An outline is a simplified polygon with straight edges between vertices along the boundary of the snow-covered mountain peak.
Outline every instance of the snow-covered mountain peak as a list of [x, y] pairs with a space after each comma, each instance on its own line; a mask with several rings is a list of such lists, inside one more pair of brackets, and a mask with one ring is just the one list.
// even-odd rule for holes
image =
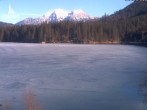
[[34, 24], [34, 19], [30, 17], [25, 19], [24, 20], [17, 23], [18, 25], [25, 24], [25, 25]]
[[60, 9], [55, 9], [54, 12], [58, 14], [64, 13], [62, 14], [68, 14], [69, 12], [69, 11], [62, 9], [58, 8]]
[[56, 10], [49, 11], [43, 16], [46, 18], [48, 18], [52, 16], [53, 17], [57, 16], [56, 17], [57, 19], [61, 18], [65, 19], [63, 18], [67, 17], [69, 12], [67, 10], [59, 9], [54, 9]]
[[85, 13], [83, 10], [79, 9], [78, 10], [74, 10], [73, 13], [74, 14], [78, 14]]
[[18, 25], [33, 24], [40, 24], [44, 22], [52, 22], [67, 21], [85, 21], [90, 20], [95, 18], [93, 17], [92, 17], [82, 10], [80, 9], [72, 11], [69, 11], [62, 9], [59, 8], [59, 9], [52, 10], [47, 12], [41, 17], [35, 19], [29, 18], [26, 19], [17, 23]]
[[65, 19], [67, 20], [72, 21], [85, 21], [90, 20], [95, 18], [91, 16], [87, 14], [87, 13], [80, 9], [76, 10], [75, 10], [70, 13], [69, 12], [69, 16]]

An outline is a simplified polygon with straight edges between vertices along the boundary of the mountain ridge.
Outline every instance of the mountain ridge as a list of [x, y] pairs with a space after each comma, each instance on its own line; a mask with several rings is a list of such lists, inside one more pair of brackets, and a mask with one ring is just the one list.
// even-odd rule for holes
[[49, 23], [47, 22], [53, 22], [68, 21], [86, 21], [94, 19], [94, 18], [95, 17], [91, 16], [82, 10], [80, 9], [72, 11], [69, 11], [61, 9], [54, 9], [54, 10], [46, 12], [43, 16], [36, 18], [27, 18], [23, 20], [18, 22], [18, 23], [15, 24], [18, 25], [37, 25], [45, 22]]

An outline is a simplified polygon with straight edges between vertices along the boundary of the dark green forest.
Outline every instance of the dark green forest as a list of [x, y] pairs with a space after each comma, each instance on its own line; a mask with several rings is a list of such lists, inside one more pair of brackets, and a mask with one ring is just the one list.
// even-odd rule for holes
[[19, 26], [15, 25], [7, 26], [1, 26], [0, 29], [0, 41], [3, 42], [15, 42], [36, 43], [44, 42], [51, 43], [139, 43], [146, 44], [147, 42], [147, 2], [134, 2], [125, 8], [116, 12], [112, 15], [106, 15], [106, 14], [101, 18], [85, 22], [71, 22], [67, 21], [61, 22], [48, 23], [44, 23], [40, 25], [27, 25]]

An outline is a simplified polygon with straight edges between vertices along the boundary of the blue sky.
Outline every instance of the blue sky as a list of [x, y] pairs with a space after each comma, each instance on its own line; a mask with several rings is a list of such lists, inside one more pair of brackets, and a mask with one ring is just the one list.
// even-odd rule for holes
[[51, 10], [59, 8], [71, 11], [71, 10], [80, 9], [84, 10], [84, 11], [93, 16], [100, 17], [106, 13], [109, 14], [111, 14], [125, 7], [131, 3], [133, 2], [122, 0], [0, 0], [0, 21], [6, 22], [15, 23], [19, 21], [25, 19], [23, 18], [31, 17], [35, 18], [41, 16], [45, 13]]

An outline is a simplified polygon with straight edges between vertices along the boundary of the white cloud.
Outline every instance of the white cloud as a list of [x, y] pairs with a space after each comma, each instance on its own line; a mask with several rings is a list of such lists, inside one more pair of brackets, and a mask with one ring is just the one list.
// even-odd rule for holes
[[33, 18], [37, 17], [41, 17], [42, 15], [41, 14], [29, 13], [18, 13], [12, 8], [11, 4], [9, 4], [8, 11], [8, 12], [4, 14], [0, 17], [0, 21], [14, 23], [20, 22], [19, 21], [29, 17], [33, 17]]
[[12, 19], [19, 19], [20, 17], [20, 15], [16, 13], [12, 7], [11, 8], [11, 4], [9, 4], [9, 8], [7, 13], [2, 16], [4, 19], [9, 19], [7, 20]]

